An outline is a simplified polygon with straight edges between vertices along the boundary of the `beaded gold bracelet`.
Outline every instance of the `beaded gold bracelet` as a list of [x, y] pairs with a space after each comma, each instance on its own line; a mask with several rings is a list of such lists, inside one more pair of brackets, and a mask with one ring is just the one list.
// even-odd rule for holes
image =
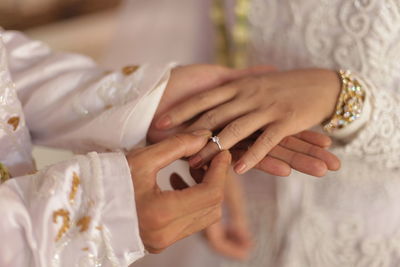
[[323, 125], [323, 129], [327, 132], [330, 133], [338, 129], [342, 129], [359, 118], [361, 115], [365, 99], [365, 91], [362, 87], [358, 80], [353, 77], [350, 71], [346, 71], [340, 70], [338, 73], [341, 80], [342, 85], [335, 112], [329, 121]]

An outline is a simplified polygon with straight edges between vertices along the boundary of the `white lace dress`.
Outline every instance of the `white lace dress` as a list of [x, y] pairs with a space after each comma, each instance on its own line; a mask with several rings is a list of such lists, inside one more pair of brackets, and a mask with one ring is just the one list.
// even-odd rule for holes
[[[352, 267], [394, 267], [400, 265], [400, 58], [400, 1], [396, 0], [253, 0], [250, 15], [250, 61], [254, 64], [272, 64], [281, 69], [290, 69], [310, 67], [321, 67], [333, 69], [348, 69], [354, 71], [365, 85], [372, 108], [370, 117], [365, 125], [353, 134], [351, 141], [338, 140], [338, 145], [334, 150], [343, 160], [342, 169], [321, 179], [295, 173], [289, 178], [277, 178], [255, 171], [246, 174], [243, 180], [249, 203], [249, 208], [256, 245], [251, 259], [244, 263], [231, 262], [212, 253], [198, 235], [187, 239], [160, 255], [150, 256], [134, 266], [152, 266], [197, 267], [210, 266], [237, 267], [241, 266], [256, 267], [264, 266], [283, 267], [314, 266], [319, 267], [347, 266]], [[173, 12], [179, 13], [183, 4], [190, 5], [187, 0], [163, 1], [146, 1], [146, 7], [153, 10], [149, 14], [154, 30], [158, 19], [169, 16], [170, 20], [163, 20], [163, 30], [173, 29], [174, 40], [165, 35], [159, 44], [149, 37], [161, 32], [146, 32], [146, 36], [133, 33], [136, 47], [145, 42], [154, 58], [157, 54], [164, 54], [163, 59], [167, 58], [164, 47], [170, 47], [168, 52], [172, 60], [180, 56], [179, 51], [169, 44], [175, 44], [179, 33], [185, 36], [179, 46], [188, 38], [189, 28], [195, 21], [182, 22], [183, 18]], [[186, 8], [185, 17], [191, 12], [203, 12], [204, 18], [208, 14], [198, 7], [193, 9]], [[203, 47], [208, 48], [211, 37], [203, 32]], [[198, 51], [199, 41], [193, 47], [193, 55], [210, 55]], [[192, 27], [193, 41], [198, 39], [197, 27]], [[188, 57], [185, 62], [202, 61], [197, 56]], [[199, 5], [199, 1], [191, 1], [193, 6]], [[186, 41], [185, 45], [192, 45], [191, 41]], [[168, 3], [168, 9], [162, 9]]]

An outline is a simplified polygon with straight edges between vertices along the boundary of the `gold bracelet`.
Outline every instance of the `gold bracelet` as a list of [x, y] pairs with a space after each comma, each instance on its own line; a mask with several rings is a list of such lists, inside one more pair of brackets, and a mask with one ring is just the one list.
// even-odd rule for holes
[[323, 128], [326, 132], [330, 133], [337, 129], [341, 129], [358, 119], [361, 115], [365, 99], [365, 91], [362, 87], [358, 80], [353, 77], [350, 71], [346, 71], [340, 70], [338, 73], [341, 80], [342, 85], [335, 112], [331, 118], [328, 122], [324, 124]]

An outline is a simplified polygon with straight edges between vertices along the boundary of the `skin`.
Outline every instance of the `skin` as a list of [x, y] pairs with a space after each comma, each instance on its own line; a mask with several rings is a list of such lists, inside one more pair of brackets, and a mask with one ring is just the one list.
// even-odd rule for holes
[[[253, 243], [251, 231], [248, 223], [245, 204], [246, 202], [243, 194], [242, 187], [238, 179], [231, 169], [225, 184], [224, 199], [223, 203], [225, 214], [224, 219], [218, 221], [214, 224], [207, 227], [204, 231], [204, 236], [211, 248], [223, 256], [236, 260], [242, 261], [247, 259], [250, 255]], [[170, 179], [171, 186], [176, 190], [181, 190], [189, 187], [183, 179], [178, 175], [173, 175]], [[192, 176], [197, 183], [201, 183], [203, 179], [205, 170], [207, 170], [207, 166], [200, 169], [191, 169]]]
[[[221, 131], [218, 135], [225, 149], [234, 148], [242, 140], [248, 140], [247, 145], [250, 149], [242, 147], [236, 150], [243, 155], [240, 161], [236, 163], [236, 167], [244, 162], [246, 169], [237, 172], [242, 173], [252, 167], [277, 176], [289, 176], [292, 169], [318, 177], [324, 176], [328, 170], [336, 170], [340, 168], [340, 162], [338, 158], [325, 149], [331, 145], [331, 139], [324, 135], [308, 131], [300, 132], [315, 124], [310, 119], [303, 124], [290, 110], [298, 109], [292, 105], [300, 95], [308, 101], [313, 98], [313, 93], [321, 87], [317, 84], [305, 94], [291, 96], [291, 90], [296, 91], [296, 87], [307, 88], [306, 81], [316, 76], [320, 77], [327, 76], [339, 88], [336, 74], [321, 72], [314, 73], [299, 81], [292, 79], [291, 84], [280, 85], [280, 80], [290, 80], [291, 74], [284, 74], [277, 72], [270, 66], [258, 66], [243, 70], [236, 70], [214, 65], [193, 65], [174, 69], [170, 80], [152, 125], [148, 133], [148, 141], [157, 142], [172, 134], [179, 132], [189, 132], [196, 129], [208, 129], [214, 131]], [[215, 143], [209, 143], [206, 147], [191, 159], [190, 163], [192, 167], [199, 167], [210, 160], [219, 151]], [[260, 129], [265, 131], [256, 138], [251, 138], [252, 133]], [[325, 96], [320, 97], [336, 99], [335, 89]], [[303, 73], [296, 73], [296, 79], [303, 77]], [[293, 117], [289, 122], [282, 114]], [[327, 109], [333, 109], [334, 104], [329, 104]], [[330, 112], [324, 112], [323, 117], [327, 117]], [[277, 103], [271, 108], [270, 102]], [[283, 104], [279, 104], [281, 99], [285, 100]], [[266, 143], [270, 137], [272, 142]], [[291, 88], [286, 91], [281, 88]], [[313, 106], [306, 103], [306, 107]], [[316, 98], [323, 94], [322, 91]]]
[[[292, 168], [314, 176], [323, 176], [328, 169], [334, 170], [341, 164], [337, 158], [326, 150], [331, 144], [330, 138], [322, 134], [310, 131], [305, 131], [285, 138], [276, 146], [254, 167], [277, 176], [288, 176]], [[214, 88], [223, 86], [237, 80], [265, 74], [275, 70], [268, 66], [259, 66], [244, 70], [235, 70], [213, 65], [193, 65], [179, 68], [173, 70], [171, 78], [155, 116], [155, 121], [170, 109], [198, 94]], [[205, 229], [204, 234], [211, 247], [216, 251], [223, 255], [236, 260], [244, 260], [249, 256], [252, 246], [252, 239], [247, 220], [244, 197], [241, 186], [232, 174], [225, 184], [224, 199], [224, 205], [227, 211], [227, 218], [224, 222], [220, 220]], [[158, 129], [154, 123], [149, 132], [148, 139], [152, 142], [157, 142], [176, 132], [188, 131], [192, 122], [188, 121], [167, 131]], [[248, 147], [254, 143], [259, 135], [254, 134], [241, 141], [230, 149], [235, 161], [246, 153]], [[183, 190], [189, 188], [180, 177], [172, 177], [171, 184], [176, 190]], [[203, 174], [193, 176], [198, 183], [202, 182]]]
[[161, 169], [178, 159], [192, 155], [200, 150], [206, 143], [211, 133], [205, 130], [194, 132], [190, 134], [179, 134], [154, 145], [131, 151], [126, 157], [132, 173], [132, 180], [134, 185], [136, 205], [139, 223], [140, 235], [146, 249], [151, 253], [159, 253], [175, 242], [194, 233], [202, 230], [220, 220], [221, 216], [221, 207], [224, 195], [226, 180], [228, 176], [228, 169], [231, 163], [231, 154], [227, 151], [220, 152], [212, 161], [209, 168], [204, 175], [204, 180], [196, 186], [176, 191], [161, 191], [156, 182], [157, 173]]
[[[332, 115], [341, 88], [338, 76], [334, 71], [320, 69], [307, 69], [291, 71], [279, 72], [277, 71], [251, 75], [224, 84], [216, 88], [201, 92], [172, 107], [159, 118], [154, 124], [157, 130], [168, 130], [185, 126], [185, 131], [191, 131], [195, 129], [207, 129], [213, 131], [219, 131], [218, 135], [224, 149], [229, 149], [250, 136], [257, 131], [262, 131], [236, 163], [234, 168], [237, 173], [242, 174], [258, 165], [269, 155], [282, 161], [302, 171], [308, 161], [298, 153], [323, 161], [328, 156], [319, 149], [313, 147], [313, 142], [305, 144], [309, 139], [300, 139], [301, 143], [292, 139], [299, 137], [298, 133], [323, 122]], [[210, 160], [218, 150], [215, 144], [210, 143], [190, 159], [191, 166], [198, 167]], [[314, 164], [311, 172], [316, 176], [323, 176], [327, 170], [337, 170], [340, 166], [340, 161], [331, 157], [323, 169], [322, 164]], [[310, 173], [309, 169], [306, 173]]]

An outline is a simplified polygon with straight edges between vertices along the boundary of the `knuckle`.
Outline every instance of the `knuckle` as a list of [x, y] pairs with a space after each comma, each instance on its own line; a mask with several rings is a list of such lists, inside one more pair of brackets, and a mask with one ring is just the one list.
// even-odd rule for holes
[[154, 254], [159, 254], [164, 251], [161, 249], [157, 249], [152, 247], [146, 246], [146, 249], [149, 253]]
[[186, 153], [186, 148], [188, 143], [186, 135], [182, 134], [176, 134], [171, 138], [173, 138], [173, 142], [177, 145], [175, 146], [185, 151]]
[[243, 131], [241, 131], [239, 123], [235, 122], [230, 123], [227, 127], [227, 130], [236, 138], [240, 138], [241, 136], [241, 132]]
[[218, 123], [217, 122], [216, 115], [214, 111], [210, 111], [208, 112], [203, 115], [203, 119], [207, 124], [210, 127], [208, 128], [213, 128], [217, 126]]
[[143, 211], [143, 218], [145, 221], [145, 225], [142, 225], [146, 228], [150, 230], [155, 230], [163, 228], [166, 225], [170, 222], [171, 218], [170, 213], [167, 209], [156, 207], [155, 208], [155, 205], [147, 208]]
[[148, 235], [144, 241], [146, 245], [147, 250], [151, 253], [153, 253], [157, 254], [164, 250], [170, 245], [171, 241], [168, 234], [165, 232], [162, 232], [158, 233], [152, 233]]
[[288, 119], [290, 119], [294, 117], [295, 115], [295, 111], [293, 107], [291, 106], [287, 106], [285, 110], [283, 111], [283, 115]]
[[290, 145], [292, 139], [293, 138], [289, 136], [284, 138], [283, 138], [280, 143], [282, 145], [286, 147]]
[[208, 92], [204, 92], [206, 93], [202, 93], [197, 96], [197, 101], [195, 103], [196, 107], [201, 109], [205, 106], [206, 106], [209, 101], [210, 97], [210, 93]]
[[263, 158], [262, 156], [256, 153], [253, 149], [249, 149], [247, 152], [247, 154], [251, 163], [256, 163], [260, 162]]
[[292, 104], [291, 103], [283, 102], [275, 102], [273, 105], [273, 107], [280, 113], [282, 117], [287, 118], [291, 118], [294, 116], [295, 112], [295, 110]]
[[262, 134], [259, 138], [259, 143], [265, 148], [273, 148], [271, 147], [275, 146], [275, 139], [276, 133], [275, 135], [274, 131], [268, 131], [268, 134]]

